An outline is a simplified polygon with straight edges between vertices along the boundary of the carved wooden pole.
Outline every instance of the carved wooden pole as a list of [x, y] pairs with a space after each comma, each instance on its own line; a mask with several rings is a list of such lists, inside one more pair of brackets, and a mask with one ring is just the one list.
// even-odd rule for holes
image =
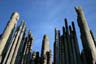
[[65, 17], [65, 25], [66, 35], [65, 33], [66, 37], [66, 42], [65, 43], [67, 44], [68, 52], [68, 62], [66, 63], [71, 64], [72, 62], [72, 58], [71, 45], [69, 33], [69, 30], [67, 20]]
[[42, 59], [42, 64], [47, 64], [47, 58], [48, 60], [47, 54], [50, 50], [49, 45], [49, 40], [47, 35], [45, 35], [43, 36], [42, 47], [41, 53]]
[[59, 29], [55, 28], [55, 36], [54, 49], [54, 64], [58, 64], [59, 62], [59, 58], [58, 60], [59, 54], [59, 35], [58, 30]]
[[9, 50], [10, 48], [10, 52], [7, 59], [6, 64], [10, 64], [11, 62], [11, 60], [13, 56], [17, 43], [20, 36], [20, 34], [23, 28], [23, 21], [17, 29], [17, 34], [14, 41], [12, 41], [12, 46], [10, 46]]
[[73, 41], [74, 45], [75, 49], [74, 47], [76, 55], [77, 64], [81, 64], [80, 53], [78, 42], [77, 35], [76, 36], [76, 31], [75, 27], [74, 22], [72, 22], [73, 32], [73, 39], [74, 43]]
[[83, 42], [81, 43], [86, 43], [87, 44], [87, 48], [85, 49], [89, 49], [91, 53], [92, 57], [92, 63], [95, 64], [96, 62], [96, 50], [93, 39], [92, 38], [90, 33], [90, 29], [89, 28], [85, 17], [81, 7], [75, 7], [76, 13], [77, 11], [77, 16], [78, 24], [80, 28], [81, 35], [84, 39], [86, 42], [81, 41]]
[[17, 45], [15, 49], [14, 53], [12, 57], [11, 64], [15, 64], [16, 57], [19, 51], [20, 44], [22, 43], [22, 39], [24, 36], [25, 31], [26, 29], [25, 22], [23, 22], [23, 26], [21, 30], [20, 36], [18, 40]]
[[2, 54], [5, 46], [10, 35], [15, 26], [15, 25], [19, 18], [19, 14], [16, 12], [14, 12], [11, 17], [6, 27], [0, 40], [0, 64], [2, 60]]

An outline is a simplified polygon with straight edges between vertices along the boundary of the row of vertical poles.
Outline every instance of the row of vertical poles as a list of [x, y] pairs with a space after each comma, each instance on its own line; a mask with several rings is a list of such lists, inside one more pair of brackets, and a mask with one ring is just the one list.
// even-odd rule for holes
[[0, 39], [0, 64], [2, 62], [3, 58], [3, 57], [5, 54], [5, 52], [3, 56], [3, 52], [8, 40], [11, 35], [12, 32], [15, 26], [15, 25], [19, 18], [19, 14], [16, 12], [14, 12], [11, 16], [9, 22], [7, 24], [6, 28], [5, 28], [3, 33]]
[[[82, 61], [84, 61], [85, 64], [87, 62], [88, 64], [96, 64], [96, 41], [95, 41], [92, 31], [89, 28], [86, 20], [83, 11], [82, 11], [81, 7], [77, 7], [75, 9], [77, 13], [77, 21], [78, 21], [78, 25], [79, 25], [80, 31], [81, 32], [81, 40], [82, 40], [82, 44], [83, 44], [83, 50], [80, 56], [79, 46], [78, 45], [77, 35], [76, 35], [75, 25], [74, 25], [74, 22], [72, 22], [72, 27], [71, 26], [68, 27], [68, 24], [67, 24], [67, 19], [65, 19], [65, 27], [63, 27], [63, 36], [62, 35], [59, 35], [59, 33], [56, 34], [56, 30], [55, 30], [55, 43], [54, 43], [54, 64], [58, 64], [58, 63], [61, 64], [62, 62], [63, 64], [81, 64], [82, 63]], [[81, 61], [81, 58], [84, 59], [84, 60]], [[85, 62], [85, 59], [86, 59], [86, 62]], [[58, 33], [58, 30], [57, 30]], [[64, 58], [61, 57], [64, 57]], [[56, 38], [58, 38], [56, 39]], [[62, 59], [64, 59], [62, 60]], [[92, 60], [90, 61], [90, 60]], [[59, 35], [59, 36], [58, 35]], [[59, 37], [60, 36], [60, 37]]]
[[[26, 29], [25, 21], [22, 21], [21, 23], [17, 28], [14, 34], [14, 31], [16, 23], [19, 19], [19, 14], [16, 12], [12, 13], [12, 14], [8, 23], [7, 24], [7, 25], [3, 32], [2, 37], [0, 34], [0, 64], [13, 64], [17, 63], [15, 64], [21, 63], [18, 61], [22, 61], [23, 55], [24, 52], [26, 54], [30, 54], [31, 57], [32, 44], [32, 42], [33, 38], [32, 35], [30, 31], [29, 30], [28, 35], [26, 39], [23, 37], [25, 37], [25, 33]], [[26, 57], [28, 59], [25, 59], [29, 61], [29, 55], [26, 55], [28, 56], [28, 58]]]
[[54, 50], [54, 64], [59, 64], [57, 63], [62, 64], [81, 64], [80, 53], [78, 44], [77, 35], [76, 34], [74, 22], [72, 22], [72, 27], [70, 26], [68, 26], [67, 19], [65, 19], [65, 27], [63, 27], [63, 35], [60, 35], [60, 31], [55, 29], [55, 37]]
[[27, 64], [25, 63], [30, 64], [31, 62], [31, 58], [32, 54], [31, 56], [32, 47], [33, 35], [32, 37], [31, 31], [29, 31], [27, 37], [25, 39], [24, 46], [24, 50], [21, 62], [21, 64]]
[[[65, 34], [64, 37], [65, 35], [64, 39], [65, 37], [64, 41], [65, 40], [64, 44], [67, 45], [63, 48], [65, 48], [65, 51], [67, 47], [67, 51], [64, 52], [66, 57], [64, 58], [66, 59], [65, 64], [67, 63], [68, 64], [81, 64], [80, 61], [81, 63], [80, 54], [77, 38], [75, 28], [74, 22], [72, 22], [72, 27], [70, 26], [68, 26], [67, 19], [65, 19], [65, 28], [63, 32], [65, 33], [62, 34]], [[64, 31], [65, 31], [66, 32], [64, 32]]]
[[20, 45], [21, 43], [22, 45], [22, 42], [26, 28], [24, 20], [22, 23], [23, 23], [23, 27], [21, 31], [19, 39], [17, 43], [18, 43], [13, 54], [13, 56], [11, 60], [11, 64], [14, 64], [17, 56], [18, 52], [21, 52], [19, 51]]
[[4, 63], [8, 64], [15, 63], [15, 61], [19, 47], [21, 42], [24, 35], [23, 35], [25, 31], [26, 27], [24, 22], [22, 21], [20, 25], [17, 29], [15, 33], [12, 41], [10, 45], [7, 53], [4, 59], [3, 64], [6, 64]]

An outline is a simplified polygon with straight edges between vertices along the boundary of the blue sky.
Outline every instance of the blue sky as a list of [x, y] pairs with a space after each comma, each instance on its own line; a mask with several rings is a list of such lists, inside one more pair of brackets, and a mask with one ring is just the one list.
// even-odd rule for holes
[[80, 50], [82, 50], [81, 42], [80, 38], [80, 34], [79, 29], [77, 23], [77, 17], [76, 13], [74, 9], [75, 6], [80, 6], [78, 5], [82, 6], [83, 9], [86, 17], [87, 18], [90, 29], [92, 29], [93, 32], [96, 37], [96, 27], [95, 29], [96, 23], [96, 4], [95, 0], [0, 0], [0, 33], [2, 33], [9, 19], [12, 12], [16, 11], [20, 14], [20, 18], [17, 24], [18, 25], [21, 21], [22, 20], [24, 19], [26, 22], [27, 28], [31, 30], [34, 38], [33, 45], [32, 49], [40, 52], [41, 50], [41, 46], [44, 33], [45, 34], [47, 34], [49, 38], [50, 43], [50, 47], [53, 52], [54, 35], [54, 28], [57, 27], [58, 27], [58, 29], [62, 30], [62, 26], [64, 25], [64, 18], [67, 18], [68, 19], [68, 23], [71, 24], [71, 21], [74, 21], [75, 23], [77, 33], [79, 44]]

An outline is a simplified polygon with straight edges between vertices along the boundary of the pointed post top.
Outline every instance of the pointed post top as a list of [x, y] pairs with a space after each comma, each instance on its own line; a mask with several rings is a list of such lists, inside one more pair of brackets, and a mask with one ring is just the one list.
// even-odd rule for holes
[[69, 30], [67, 20], [65, 17], [65, 31], [68, 35], [69, 34]]
[[76, 32], [75, 25], [73, 21], [72, 22], [73, 31]]
[[76, 6], [75, 9], [77, 13], [79, 11], [77, 10], [82, 10], [82, 7], [80, 6]]
[[65, 26], [67, 32], [68, 26], [67, 19], [65, 17]]
[[55, 31], [58, 31], [58, 28], [56, 26]]
[[75, 8], [75, 12], [76, 10], [78, 17], [80, 14], [83, 18], [84, 16], [84, 14], [81, 6], [76, 6]]
[[10, 19], [15, 18], [17, 20], [19, 20], [19, 13], [17, 12], [13, 12], [10, 18]]
[[72, 32], [72, 28], [70, 24], [69, 27], [70, 32]]
[[58, 33], [58, 28], [56, 26], [55, 31], [55, 35], [59, 34]]
[[65, 19], [65, 26], [67, 27], [68, 26], [67, 19], [66, 17]]
[[43, 38], [44, 40], [47, 39], [48, 41], [48, 37], [45, 33]]
[[35, 39], [33, 38], [31, 30], [29, 30], [28, 33], [29, 37], [32, 38], [33, 41]]
[[25, 24], [25, 20], [24, 19], [20, 22], [23, 23]]
[[64, 26], [62, 27], [63, 31], [63, 36], [65, 33], [65, 27]]
[[25, 25], [25, 21], [23, 19], [20, 24], [20, 26]]

